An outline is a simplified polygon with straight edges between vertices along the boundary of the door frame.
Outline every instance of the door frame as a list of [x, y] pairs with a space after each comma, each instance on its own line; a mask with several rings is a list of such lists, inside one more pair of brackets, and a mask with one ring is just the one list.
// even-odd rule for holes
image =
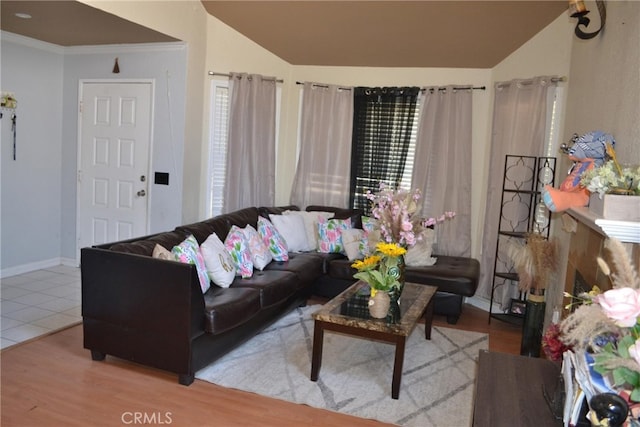
[[82, 158], [82, 130], [83, 126], [82, 119], [82, 103], [84, 91], [83, 90], [85, 84], [125, 84], [130, 83], [150, 85], [150, 108], [149, 141], [147, 155], [147, 169], [146, 174], [149, 184], [147, 187], [147, 204], [146, 215], [145, 234], [149, 234], [150, 226], [150, 208], [152, 200], [151, 172], [153, 169], [153, 154], [154, 134], [153, 134], [155, 119], [155, 79], [79, 79], [78, 88], [77, 112], [78, 116], [77, 131], [76, 154], [77, 158], [76, 167], [76, 232], [75, 240], [76, 251], [76, 263], [80, 266], [80, 237], [81, 233], [80, 220], [80, 174]]

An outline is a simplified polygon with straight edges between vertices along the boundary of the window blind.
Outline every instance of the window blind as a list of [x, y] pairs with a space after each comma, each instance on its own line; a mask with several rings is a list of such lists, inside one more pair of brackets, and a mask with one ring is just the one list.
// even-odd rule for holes
[[356, 87], [354, 91], [354, 118], [352, 148], [351, 184], [350, 196], [352, 208], [364, 209], [369, 214], [370, 207], [365, 195], [369, 191], [376, 192], [381, 182], [392, 188], [410, 185], [411, 169], [413, 165], [413, 156], [417, 131], [418, 103], [419, 87], [379, 88]]

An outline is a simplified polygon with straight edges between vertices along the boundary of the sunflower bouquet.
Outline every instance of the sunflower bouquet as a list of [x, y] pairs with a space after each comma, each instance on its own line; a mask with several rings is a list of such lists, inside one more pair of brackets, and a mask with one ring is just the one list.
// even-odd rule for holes
[[387, 292], [395, 288], [400, 288], [400, 269], [399, 265], [400, 257], [406, 254], [406, 249], [395, 243], [379, 242], [376, 246], [376, 250], [374, 254], [369, 256], [362, 260], [357, 260], [351, 266], [357, 270], [353, 277], [364, 281], [370, 286], [372, 298], [379, 291], [383, 291]]

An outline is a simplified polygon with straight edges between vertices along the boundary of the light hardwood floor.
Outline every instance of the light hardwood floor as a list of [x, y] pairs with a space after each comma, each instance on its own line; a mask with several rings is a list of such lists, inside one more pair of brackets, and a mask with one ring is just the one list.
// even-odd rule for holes
[[[295, 404], [221, 387], [197, 380], [189, 387], [178, 385], [176, 375], [108, 357], [105, 363], [92, 361], [88, 351], [83, 349], [81, 324], [64, 330], [11, 347], [1, 352], [1, 422], [2, 427], [23, 426], [111, 426], [147, 424], [181, 426], [363, 426], [382, 426], [386, 424]], [[490, 350], [518, 354], [520, 346], [520, 331], [515, 327], [493, 320], [489, 326], [487, 313], [472, 306], [465, 306], [462, 316], [457, 325], [448, 325], [443, 317], [435, 316], [434, 326], [452, 327], [488, 333]]]

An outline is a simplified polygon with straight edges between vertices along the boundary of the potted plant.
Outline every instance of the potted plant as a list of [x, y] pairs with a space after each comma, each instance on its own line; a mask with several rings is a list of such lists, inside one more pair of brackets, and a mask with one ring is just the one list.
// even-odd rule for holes
[[351, 266], [359, 271], [353, 277], [362, 280], [370, 286], [371, 291], [369, 303], [370, 315], [375, 318], [382, 318], [386, 317], [390, 306], [390, 301], [389, 292], [393, 290], [399, 290], [401, 286], [399, 264], [399, 258], [406, 254], [406, 249], [394, 243], [389, 243], [381, 242], [376, 245], [376, 253], [362, 260], [355, 261]]
[[612, 144], [607, 144], [606, 150], [609, 160], [601, 166], [586, 171], [581, 179], [581, 184], [591, 192], [589, 207], [591, 211], [607, 219], [635, 221], [640, 220], [640, 197], [627, 197], [631, 196], [640, 196], [640, 167], [621, 166], [619, 162]]

